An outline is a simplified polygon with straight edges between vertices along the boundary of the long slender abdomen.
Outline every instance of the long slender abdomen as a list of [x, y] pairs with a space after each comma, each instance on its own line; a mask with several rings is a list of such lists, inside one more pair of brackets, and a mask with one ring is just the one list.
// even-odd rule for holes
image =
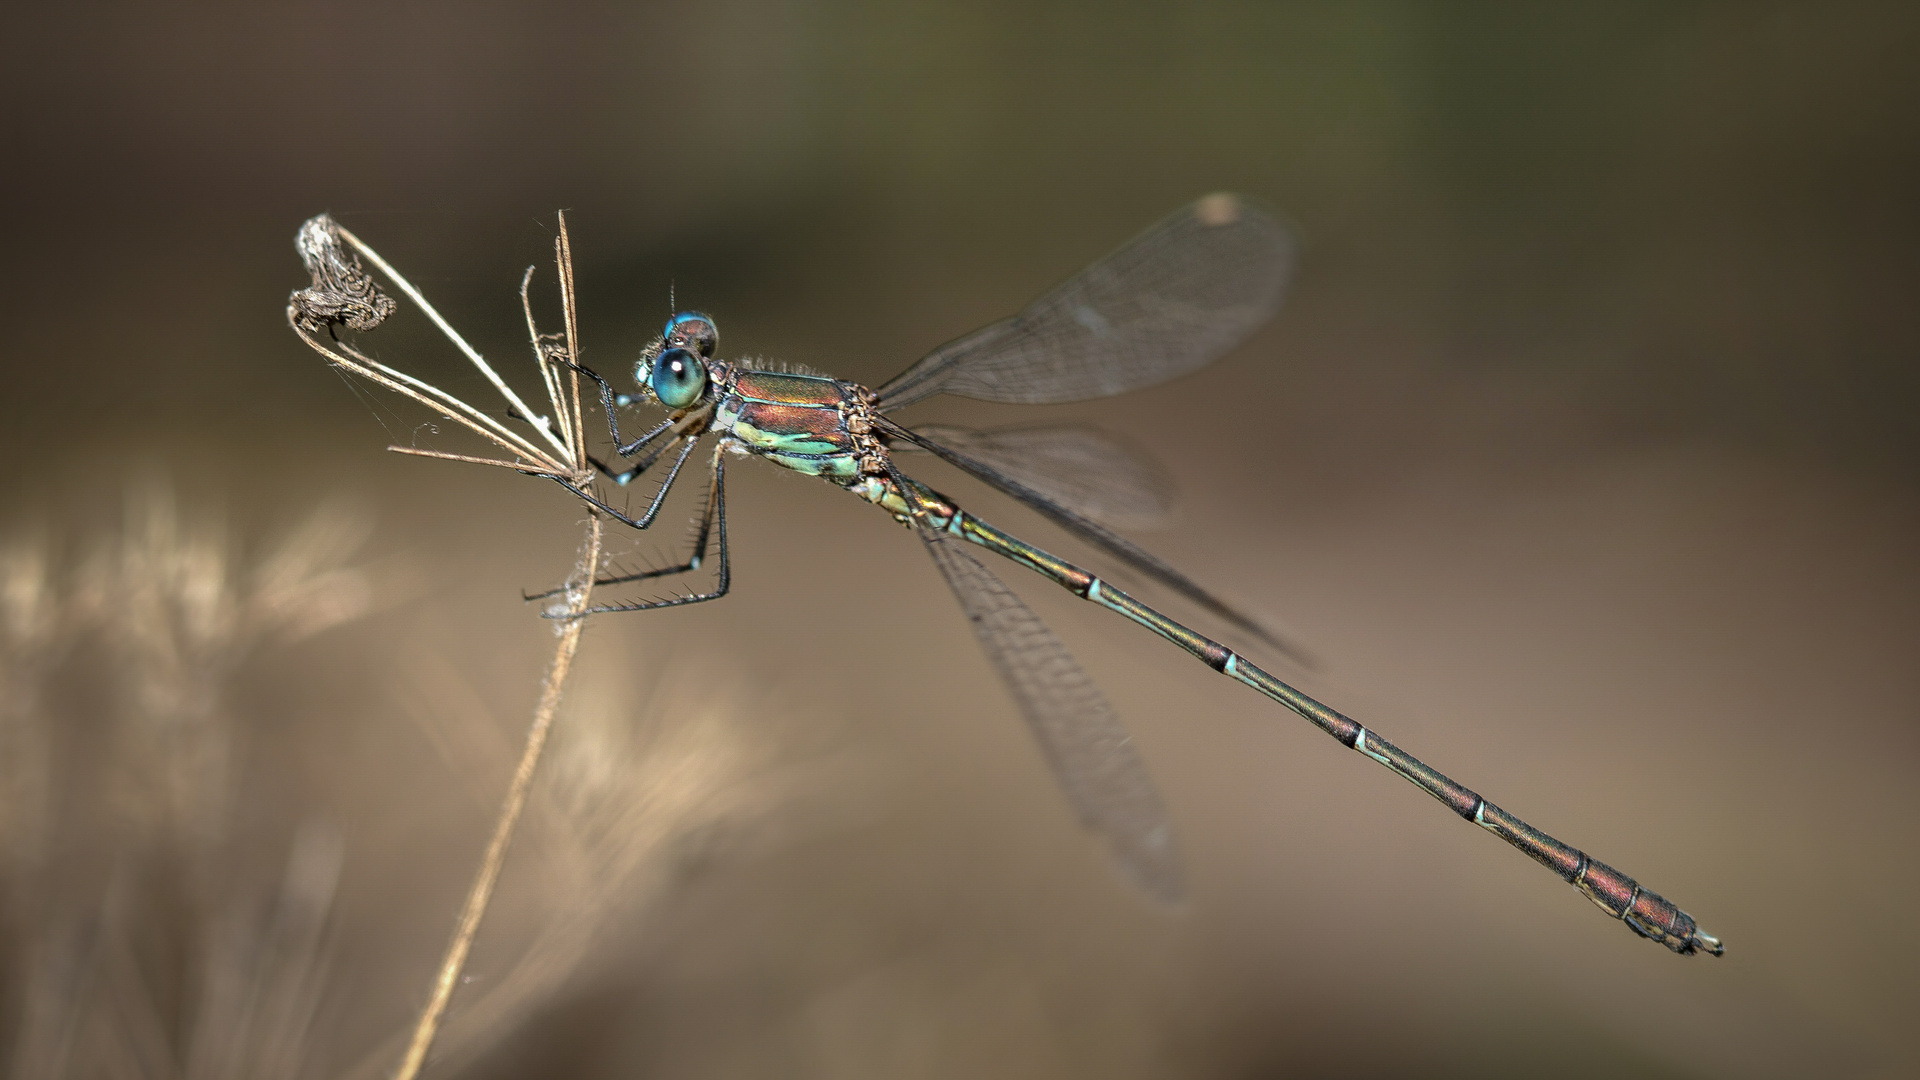
[[1684, 955], [1702, 951], [1718, 956], [1725, 952], [1720, 940], [1701, 931], [1691, 916], [1624, 874], [1524, 822], [1347, 717], [1258, 668], [1224, 646], [1175, 621], [1079, 567], [1008, 534], [964, 512], [931, 489], [919, 488], [928, 526], [954, 533], [1042, 574], [1076, 595], [1123, 615], [1191, 653], [1213, 669], [1238, 680], [1292, 710], [1344, 744], [1394, 771], [1461, 815], [1503, 839], [1571, 883], [1604, 912], [1625, 922], [1632, 930]]

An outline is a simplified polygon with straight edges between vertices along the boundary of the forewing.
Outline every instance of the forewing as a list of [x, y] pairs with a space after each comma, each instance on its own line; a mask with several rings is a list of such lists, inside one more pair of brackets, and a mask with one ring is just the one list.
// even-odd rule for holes
[[921, 535], [969, 619], [984, 650], [1018, 702], [1058, 780], [1084, 825], [1105, 835], [1116, 860], [1138, 886], [1162, 903], [1177, 903], [1183, 892], [1183, 874], [1166, 811], [1130, 738], [1100, 691], [1050, 629], [1003, 583], [964, 548], [965, 540], [923, 528]]
[[1294, 248], [1290, 235], [1272, 215], [1239, 196], [1221, 193], [1208, 196], [1172, 214], [1124, 246], [1031, 303], [1017, 315], [941, 346], [878, 390], [878, 407], [887, 412], [939, 392], [999, 402], [1041, 404], [1090, 399], [1153, 385], [1200, 368], [1239, 343], [1275, 313], [1291, 271]]
[[[1155, 463], [1122, 440], [1096, 429], [1078, 426], [1034, 427], [981, 430], [928, 424], [914, 429], [920, 435], [984, 464], [1092, 520], [1118, 528], [1141, 528], [1163, 523], [1171, 508], [1173, 485]], [[894, 448], [918, 450], [914, 444], [901, 440]]]

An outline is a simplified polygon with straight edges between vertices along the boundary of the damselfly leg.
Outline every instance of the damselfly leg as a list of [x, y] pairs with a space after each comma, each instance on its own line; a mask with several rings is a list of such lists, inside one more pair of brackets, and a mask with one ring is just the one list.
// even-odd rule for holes
[[[632, 404], [635, 399], [629, 395], [616, 392], [604, 378], [586, 366], [570, 360], [560, 353], [542, 353], [546, 360], [555, 366], [565, 368], [591, 379], [599, 388], [604, 412], [608, 421], [610, 435], [619, 456], [629, 457], [663, 434], [673, 429], [679, 421], [672, 418], [663, 421], [630, 443], [625, 441], [618, 430], [617, 407]], [[592, 462], [617, 483], [627, 483], [596, 460]], [[649, 458], [647, 462], [641, 464], [634, 472], [642, 470], [655, 459]]]
[[667, 440], [631, 468], [620, 471], [616, 471], [596, 457], [588, 455], [587, 461], [600, 473], [617, 486], [624, 487], [644, 472], [672, 449], [674, 440]]
[[548, 362], [588, 377], [599, 387], [611, 438], [620, 457], [631, 457], [665, 434], [676, 433], [628, 470], [617, 471], [596, 457], [588, 455], [587, 460], [598, 472], [617, 486], [625, 487], [671, 451], [675, 443], [685, 440], [681, 450], [643, 515], [636, 520], [568, 480], [558, 480], [562, 485], [623, 523], [642, 530], [649, 528], [698, 440], [698, 432], [681, 427], [684, 417], [670, 417], [630, 443], [624, 442], [618, 428], [617, 408], [634, 400], [627, 395], [617, 394], [606, 380], [591, 369], [557, 354], [547, 354]]
[[608, 513], [623, 523], [641, 530], [650, 528], [661, 508], [668, 493], [676, 481], [681, 470], [698, 441], [698, 436], [689, 436], [685, 441], [683, 448], [656, 492], [647, 509], [640, 518], [635, 519], [588, 492], [580, 486], [564, 478], [555, 478], [559, 483], [590, 503]]
[[[675, 576], [699, 569], [704, 563], [714, 527], [717, 508], [711, 483], [706, 506], [697, 520], [699, 524], [686, 561], [675, 565], [627, 574], [611, 575], [594, 579], [596, 587], [626, 584]], [[566, 587], [562, 586], [537, 594], [522, 594], [525, 601], [546, 599], [566, 592]]]
[[730, 552], [727, 528], [724, 473], [726, 447], [723, 443], [717, 446], [711, 461], [712, 466], [708, 510], [701, 530], [695, 542], [693, 555], [684, 566], [655, 573], [651, 572], [597, 582], [607, 584], [664, 576], [697, 568], [702, 559], [707, 541], [709, 524], [717, 526], [718, 563], [715, 587], [709, 592], [684, 595], [659, 600], [595, 606], [585, 610], [580, 616], [617, 612], [630, 612], [691, 605], [721, 598], [730, 591]]

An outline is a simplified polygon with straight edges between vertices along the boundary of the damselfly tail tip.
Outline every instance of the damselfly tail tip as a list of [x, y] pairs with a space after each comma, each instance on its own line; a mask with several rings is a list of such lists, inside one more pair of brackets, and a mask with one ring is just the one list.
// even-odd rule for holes
[[1705, 932], [1683, 912], [1678, 912], [1678, 917], [1673, 926], [1663, 929], [1652, 928], [1629, 916], [1626, 921], [1630, 928], [1641, 935], [1657, 941], [1676, 953], [1689, 956], [1702, 953], [1717, 957], [1724, 955], [1725, 947], [1719, 938]]

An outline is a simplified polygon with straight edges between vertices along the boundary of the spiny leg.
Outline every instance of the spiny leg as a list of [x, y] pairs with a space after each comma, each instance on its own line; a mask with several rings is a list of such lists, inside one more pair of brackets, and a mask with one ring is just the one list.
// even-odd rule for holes
[[618, 510], [572, 481], [555, 476], [556, 481], [593, 506], [609, 514], [621, 522], [637, 529], [645, 530], [650, 527], [661, 507], [668, 492], [674, 484], [685, 462], [698, 442], [699, 436], [688, 437], [683, 448], [653, 499], [647, 511], [637, 520]]
[[[711, 592], [681, 596], [663, 600], [590, 607], [580, 615], [649, 610], [694, 604], [724, 597], [730, 591], [730, 554], [724, 493], [724, 458], [726, 445], [723, 441], [716, 448], [712, 463], [712, 482], [710, 497], [713, 518], [717, 521], [718, 545], [718, 569], [716, 585]], [[572, 616], [558, 615], [548, 617], [565, 618]]]
[[[619, 486], [624, 486], [652, 465], [671, 448], [676, 440], [670, 439], [634, 467], [623, 472], [616, 472], [597, 458], [588, 454], [587, 461], [605, 476]], [[631, 443], [620, 447], [617, 423], [613, 418], [612, 405], [607, 403], [610, 432], [616, 443], [616, 452], [623, 457], [632, 455], [663, 434], [670, 432], [679, 421], [668, 418]], [[507, 411], [508, 418], [538, 428], [543, 426], [511, 407]], [[624, 403], [631, 400], [620, 394], [619, 399]]]
[[[673, 427], [677, 421], [671, 418], [663, 422], [630, 443], [626, 443], [620, 434], [617, 423], [617, 406], [631, 404], [635, 399], [629, 395], [617, 394], [604, 378], [585, 366], [556, 355], [548, 355], [549, 362], [576, 372], [593, 380], [599, 388], [604, 412], [608, 419], [610, 435], [620, 457], [630, 456]], [[607, 468], [596, 461], [595, 465], [605, 472]], [[615, 481], [624, 484], [622, 480]]]
[[[706, 504], [699, 518], [699, 528], [693, 541], [691, 554], [686, 561], [675, 566], [628, 574], [596, 578], [594, 583], [596, 587], [616, 585], [677, 575], [697, 570], [704, 562], [715, 518], [715, 505], [713, 489], [711, 483]], [[566, 591], [566, 585], [537, 594], [522, 594], [525, 601], [546, 599]]]
[[[616, 472], [600, 460], [590, 455], [586, 459], [599, 472], [618, 486], [624, 487], [632, 480], [654, 464], [672, 448], [679, 437], [663, 442], [633, 467], [623, 472]], [[620, 453], [624, 456], [631, 453], [647, 440], [671, 428], [676, 421], [668, 420]]]
[[[621, 446], [616, 425], [610, 412], [609, 428], [616, 444], [616, 453], [622, 457], [629, 457], [663, 434], [673, 429], [677, 421], [672, 418], [662, 421], [648, 432], [629, 443]], [[622, 404], [629, 400], [622, 395]]]

